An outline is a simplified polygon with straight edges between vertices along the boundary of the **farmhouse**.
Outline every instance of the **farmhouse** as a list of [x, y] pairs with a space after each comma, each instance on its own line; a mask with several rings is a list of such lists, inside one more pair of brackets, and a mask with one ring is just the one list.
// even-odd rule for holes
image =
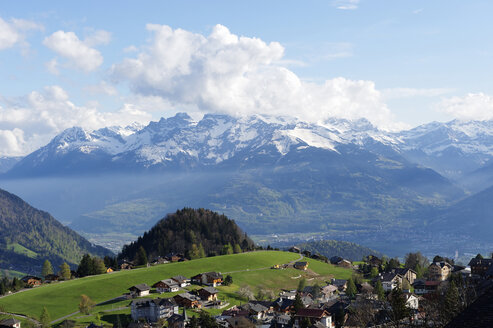
[[135, 300], [131, 302], [131, 316], [134, 321], [143, 320], [150, 322], [156, 322], [160, 319], [167, 318], [171, 317], [174, 314], [178, 314], [179, 308], [175, 301], [171, 298], [169, 299], [157, 298], [155, 299], [147, 299]]
[[42, 283], [42, 279], [38, 277], [34, 276], [26, 276], [20, 279], [28, 286], [26, 287], [33, 287], [40, 286]]
[[430, 276], [433, 280], [442, 281], [446, 280], [450, 274], [451, 272], [452, 266], [448, 263], [443, 261], [441, 262], [435, 262], [431, 264], [428, 268], [428, 272]]
[[174, 298], [175, 302], [179, 305], [184, 307], [191, 308], [201, 308], [202, 304], [199, 298], [196, 296], [187, 292], [174, 296]]
[[145, 283], [143, 284], [138, 284], [127, 289], [130, 290], [131, 295], [136, 297], [140, 297], [144, 296], [149, 295], [150, 291], [151, 288], [146, 284]]
[[21, 328], [21, 322], [18, 320], [14, 318], [11, 318], [7, 319], [0, 321], [0, 328]]
[[164, 279], [166, 280], [161, 280], [152, 285], [153, 288], [156, 288], [156, 291], [160, 293], [170, 292], [174, 292], [178, 291], [180, 287], [179, 285], [175, 280], [171, 279]]
[[223, 275], [217, 272], [205, 272], [207, 273], [203, 273], [193, 276], [191, 279], [191, 281], [197, 284], [199, 284], [211, 286], [215, 287], [219, 285], [223, 282]]
[[307, 270], [308, 266], [308, 262], [297, 262], [294, 264], [294, 268], [301, 270]]
[[216, 301], [217, 299], [218, 290], [213, 287], [206, 287], [199, 289], [198, 292], [197, 292], [201, 299], [207, 301]]
[[60, 276], [53, 274], [49, 274], [45, 276], [45, 282], [49, 283], [53, 282], [58, 281], [60, 280]]
[[191, 282], [191, 279], [185, 277], [181, 275], [180, 275], [170, 278], [172, 279], [178, 283], [180, 287], [183, 287], [190, 286]]
[[336, 326], [332, 322], [332, 318], [330, 314], [326, 310], [322, 309], [313, 309], [307, 308], [305, 309], [300, 309], [296, 312], [293, 327], [298, 328], [302, 326], [302, 321], [307, 319], [311, 325], [315, 325], [317, 327], [332, 327]]
[[395, 288], [399, 286], [402, 286], [402, 281], [403, 277], [401, 275], [394, 272], [389, 272], [391, 273], [384, 273], [375, 278], [375, 281], [380, 280], [382, 284], [384, 291], [391, 291]]
[[471, 269], [471, 274], [482, 276], [485, 274], [488, 269], [493, 263], [493, 259], [488, 259], [474, 258], [470, 260], [469, 265]]

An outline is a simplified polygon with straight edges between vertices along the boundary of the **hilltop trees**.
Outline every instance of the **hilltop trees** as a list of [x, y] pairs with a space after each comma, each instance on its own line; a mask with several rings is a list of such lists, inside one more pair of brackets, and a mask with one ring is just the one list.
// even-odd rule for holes
[[106, 268], [104, 262], [101, 258], [96, 257], [92, 257], [88, 254], [85, 254], [82, 258], [77, 270], [77, 274], [81, 277], [84, 277], [89, 275], [93, 275], [102, 274], [106, 272]]
[[70, 266], [65, 262], [60, 265], [60, 270], [59, 275], [63, 278], [61, 279], [67, 280], [71, 279], [71, 273]]

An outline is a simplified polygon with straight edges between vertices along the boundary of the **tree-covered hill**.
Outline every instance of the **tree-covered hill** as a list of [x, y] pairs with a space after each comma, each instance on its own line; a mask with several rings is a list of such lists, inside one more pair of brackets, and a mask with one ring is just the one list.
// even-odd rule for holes
[[42, 264], [45, 259], [49, 259], [56, 267], [64, 262], [76, 265], [84, 253], [103, 256], [112, 252], [102, 247], [95, 246], [72, 230], [59, 222], [48, 213], [34, 208], [20, 198], [0, 188], [0, 267], [32, 273], [39, 273]]
[[370, 255], [374, 255], [380, 257], [384, 255], [377, 251], [361, 245], [354, 243], [345, 241], [327, 240], [322, 240], [320, 241], [313, 241], [297, 245], [300, 249], [309, 251], [314, 254], [318, 253], [329, 258], [335, 256], [339, 256], [352, 261], [360, 261], [364, 257]]
[[132, 260], [136, 258], [137, 253], [142, 246], [149, 257], [165, 256], [170, 253], [179, 253], [191, 258], [215, 255], [231, 252], [237, 252], [241, 249], [242, 251], [252, 249], [254, 245], [252, 241], [241, 230], [234, 221], [229, 219], [224, 215], [205, 209], [197, 209], [185, 208], [167, 216], [162, 219], [152, 228], [136, 241], [128, 245], [124, 246], [119, 258]]

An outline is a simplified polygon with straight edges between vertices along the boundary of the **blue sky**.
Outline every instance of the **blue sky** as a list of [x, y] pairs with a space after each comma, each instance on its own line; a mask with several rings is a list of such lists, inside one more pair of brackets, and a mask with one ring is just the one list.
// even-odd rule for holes
[[18, 155], [32, 151], [69, 126], [80, 125], [88, 129], [134, 121], [145, 122], [180, 111], [199, 112], [217, 112], [240, 115], [258, 113], [293, 115], [311, 121], [337, 116], [353, 119], [364, 117], [380, 127], [392, 129], [411, 127], [434, 120], [471, 119], [493, 119], [493, 87], [491, 83], [493, 50], [491, 14], [493, 5], [492, 1], [381, 1], [377, 0], [303, 1], [250, 1], [49, 1], [4, 2], [0, 10], [0, 74], [2, 81], [0, 92], [0, 146], [2, 155]]

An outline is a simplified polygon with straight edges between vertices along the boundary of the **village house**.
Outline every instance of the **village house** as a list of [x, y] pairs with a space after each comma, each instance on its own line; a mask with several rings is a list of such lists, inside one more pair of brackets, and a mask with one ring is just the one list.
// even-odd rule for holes
[[178, 314], [174, 314], [167, 319], [168, 327], [169, 328], [185, 328], [188, 322], [189, 321], [186, 313], [186, 309], [184, 307], [183, 312], [182, 316]]
[[333, 278], [330, 283], [338, 288], [338, 290], [342, 292], [346, 290], [347, 286], [347, 280], [341, 279], [335, 279]]
[[274, 320], [277, 324], [281, 326], [285, 326], [288, 325], [291, 319], [291, 316], [287, 314], [277, 314], [276, 316], [275, 314]]
[[200, 298], [205, 301], [217, 301], [217, 298], [218, 290], [213, 287], [206, 287], [199, 289], [197, 292]]
[[378, 274], [380, 275], [375, 278], [375, 281], [380, 280], [383, 288], [385, 292], [391, 291], [395, 288], [399, 286], [402, 286], [402, 281], [403, 277], [400, 275], [394, 272], [389, 273]]
[[192, 285], [191, 284], [191, 279], [185, 277], [181, 275], [180, 275], [170, 278], [172, 279], [178, 283], [180, 287], [184, 287]]
[[294, 264], [294, 268], [296, 269], [303, 270], [307, 270], [308, 268], [308, 262], [297, 262]]
[[322, 300], [324, 301], [328, 300], [334, 296], [337, 293], [338, 289], [336, 286], [332, 285], [328, 285], [321, 288], [320, 292], [322, 296]]
[[245, 317], [243, 316], [235, 316], [237, 317], [226, 318], [227, 328], [254, 328], [255, 324]]
[[382, 265], [383, 264], [383, 260], [378, 258], [378, 257], [371, 255], [370, 255], [368, 259], [368, 264], [369, 264], [373, 267], [378, 267]]
[[22, 280], [20, 281], [24, 282], [27, 287], [36, 287], [41, 285], [42, 283], [42, 279], [38, 277], [34, 276], [26, 276], [20, 279]]
[[475, 275], [484, 276], [487, 270], [491, 267], [493, 263], [493, 259], [488, 259], [474, 258], [472, 259], [471, 259], [468, 265], [470, 266], [471, 270], [471, 274]]
[[331, 264], [335, 265], [341, 261], [343, 260], [343, 258], [339, 256], [334, 256], [330, 258], [329, 261]]
[[0, 328], [21, 328], [21, 322], [18, 320], [14, 318], [9, 318], [1, 321], [0, 322]]
[[289, 248], [289, 252], [300, 253], [301, 253], [301, 252], [300, 248], [299, 248], [295, 246], [291, 246], [293, 247]]
[[133, 297], [140, 297], [144, 296], [149, 295], [151, 289], [148, 285], [144, 283], [145, 284], [140, 284], [133, 286], [129, 288], [128, 289]]
[[419, 300], [417, 296], [411, 293], [406, 293], [405, 292], [404, 297], [406, 301], [406, 306], [410, 309], [414, 310], [418, 310], [419, 306]]
[[266, 319], [268, 314], [270, 310], [268, 307], [258, 302], [254, 302], [256, 303], [249, 303], [245, 306], [245, 310], [248, 307], [249, 315], [257, 321]]
[[451, 272], [452, 266], [448, 263], [444, 261], [440, 262], [435, 262], [431, 264], [428, 268], [428, 273], [429, 277], [433, 280], [439, 281], [443, 281], [447, 279]]
[[149, 322], [156, 322], [160, 319], [167, 318], [171, 317], [174, 314], [178, 314], [179, 308], [176, 302], [171, 298], [157, 298], [155, 299], [147, 299], [133, 300], [130, 305], [131, 307], [131, 316], [132, 320], [136, 321], [143, 320]]
[[201, 308], [202, 306], [201, 299], [196, 296], [187, 292], [174, 296], [174, 298], [175, 302], [180, 306], [188, 308]]
[[274, 311], [279, 314], [290, 314], [294, 307], [294, 300], [292, 299], [278, 298], [274, 303]]
[[153, 288], [156, 288], [156, 291], [160, 293], [171, 292], [175, 292], [179, 290], [180, 288], [179, 284], [174, 280], [172, 279], [164, 279], [166, 280], [161, 280], [152, 285]]
[[297, 291], [295, 290], [287, 291], [289, 290], [285, 290], [281, 292], [280, 293], [280, 298], [285, 299], [294, 300], [296, 297]]
[[392, 271], [400, 275], [408, 280], [410, 284], [413, 284], [417, 277], [417, 273], [413, 270], [408, 268], [394, 268]]
[[132, 262], [125, 261], [120, 265], [120, 269], [123, 270], [129, 270], [133, 269], [133, 265], [134, 266]]
[[192, 277], [191, 280], [193, 283], [211, 286], [214, 287], [221, 285], [223, 281], [223, 275], [217, 272], [205, 272], [207, 273], [202, 273]]
[[308, 308], [304, 309], [299, 309], [296, 313], [294, 317], [294, 323], [293, 328], [300, 328], [302, 324], [303, 320], [308, 319], [311, 325], [315, 325], [317, 327], [326, 327], [328, 328], [335, 327], [335, 325], [332, 321], [332, 317], [326, 310], [322, 309], [315, 309]]

